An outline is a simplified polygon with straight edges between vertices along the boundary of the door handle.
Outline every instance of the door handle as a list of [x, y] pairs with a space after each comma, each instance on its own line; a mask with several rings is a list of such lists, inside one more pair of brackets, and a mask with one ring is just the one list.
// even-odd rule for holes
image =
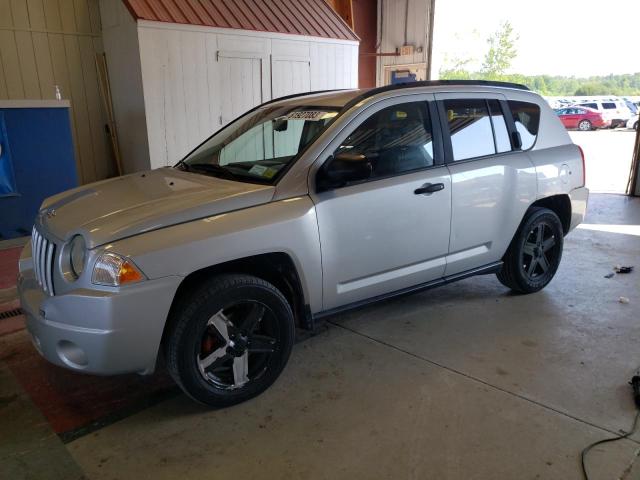
[[443, 190], [445, 187], [443, 183], [438, 183], [432, 184], [428, 183], [413, 191], [415, 195], [429, 195], [436, 192]]

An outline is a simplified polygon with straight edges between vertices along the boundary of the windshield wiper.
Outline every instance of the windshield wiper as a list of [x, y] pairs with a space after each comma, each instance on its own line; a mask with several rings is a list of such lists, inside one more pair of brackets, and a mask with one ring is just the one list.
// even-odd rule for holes
[[189, 164], [184, 162], [180, 165], [187, 171], [197, 171], [214, 174], [214, 175], [229, 179], [234, 180], [236, 179], [236, 175], [225, 167], [217, 164], [201, 163]]

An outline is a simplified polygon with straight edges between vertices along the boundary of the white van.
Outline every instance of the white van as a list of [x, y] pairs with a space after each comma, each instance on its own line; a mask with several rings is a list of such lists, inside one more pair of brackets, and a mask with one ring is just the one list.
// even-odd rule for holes
[[615, 128], [619, 126], [625, 126], [629, 119], [631, 118], [632, 114], [630, 110], [623, 101], [617, 100], [609, 100], [605, 101], [593, 101], [581, 103], [578, 104], [579, 106], [592, 108], [598, 110], [602, 115], [605, 120], [611, 120], [611, 128]]

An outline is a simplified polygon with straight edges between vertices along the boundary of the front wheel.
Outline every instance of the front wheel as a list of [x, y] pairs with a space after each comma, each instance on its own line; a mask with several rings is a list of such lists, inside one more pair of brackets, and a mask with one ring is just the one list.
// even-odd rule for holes
[[581, 131], [589, 131], [593, 129], [591, 122], [588, 120], [581, 120], [578, 125], [578, 129]]
[[546, 286], [554, 276], [560, 263], [563, 249], [563, 228], [559, 218], [554, 212], [545, 208], [535, 207], [530, 209], [527, 216], [514, 237], [503, 259], [504, 263], [502, 269], [497, 275], [500, 282], [504, 285], [519, 293], [532, 293], [540, 290]]
[[253, 276], [236, 274], [226, 274], [212, 278], [186, 297], [182, 298], [171, 319], [171, 327], [165, 338], [165, 353], [169, 372], [184, 392], [197, 401], [215, 407], [225, 407], [245, 401], [259, 394], [273, 384], [287, 363], [295, 337], [294, 319], [290, 306], [281, 292], [268, 282]]

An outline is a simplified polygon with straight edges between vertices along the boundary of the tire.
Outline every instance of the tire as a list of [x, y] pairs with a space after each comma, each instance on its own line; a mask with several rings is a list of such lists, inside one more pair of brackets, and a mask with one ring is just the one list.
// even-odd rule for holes
[[557, 215], [549, 209], [538, 207], [531, 207], [515, 235], [503, 259], [503, 265], [501, 271], [497, 273], [498, 280], [504, 285], [516, 292], [523, 293], [534, 293], [545, 287], [553, 278], [560, 263], [562, 255], [564, 234], [561, 222]]
[[198, 402], [217, 408], [231, 406], [257, 396], [274, 383], [287, 363], [295, 338], [294, 317], [290, 306], [281, 292], [268, 282], [253, 276], [237, 274], [224, 274], [212, 278], [188, 295], [180, 299], [170, 318], [170, 327], [163, 342], [168, 371], [185, 393]]
[[637, 121], [636, 121], [633, 126], [633, 129], [637, 131], [639, 126], [639, 122]]
[[581, 131], [589, 131], [593, 129], [592, 124], [589, 120], [581, 120], [578, 124], [578, 129]]

